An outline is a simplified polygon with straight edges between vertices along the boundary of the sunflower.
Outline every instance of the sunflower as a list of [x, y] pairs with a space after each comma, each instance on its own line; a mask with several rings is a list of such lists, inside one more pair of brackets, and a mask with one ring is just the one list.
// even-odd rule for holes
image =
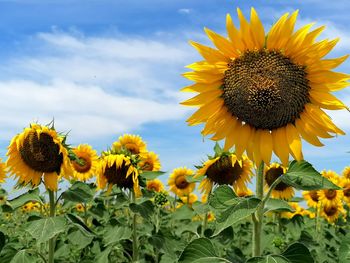
[[305, 216], [309, 215], [309, 211], [302, 207], [296, 202], [289, 202], [289, 204], [294, 211], [295, 212], [283, 212], [281, 213], [281, 217], [291, 219], [289, 218], [293, 218], [296, 215]]
[[153, 179], [155, 180], [151, 180], [147, 181], [146, 186], [147, 189], [151, 191], [157, 192], [161, 192], [164, 191], [164, 186], [162, 182], [158, 179]]
[[91, 146], [86, 144], [82, 144], [74, 148], [73, 151], [79, 159], [79, 162], [75, 161], [72, 161], [73, 171], [74, 169], [73, 176], [77, 179], [83, 181], [85, 181], [89, 179], [95, 175], [96, 173], [98, 162], [98, 158], [97, 154], [95, 150], [93, 150]]
[[182, 196], [180, 197], [181, 201], [185, 204], [191, 205], [197, 201], [198, 200], [198, 196], [196, 194], [192, 193], [190, 193], [190, 194], [186, 196]]
[[141, 194], [138, 177], [139, 177], [139, 173], [137, 169], [131, 161], [130, 157], [122, 154], [118, 154], [106, 153], [102, 158], [99, 165], [97, 179], [97, 184], [99, 189], [104, 189], [108, 184], [108, 189], [110, 190], [114, 184], [121, 188], [133, 189], [136, 196], [138, 198]]
[[61, 136], [52, 128], [35, 124], [31, 124], [30, 127], [25, 128], [23, 132], [17, 135], [12, 139], [8, 148], [7, 157], [8, 155], [7, 166], [9, 169], [9, 173], [18, 177], [18, 183], [26, 185], [30, 183], [34, 187], [40, 184], [43, 177], [46, 188], [53, 191], [57, 191], [59, 176], [63, 175], [67, 180], [72, 173], [71, 163], [68, 157], [68, 151], [64, 146], [65, 137]]
[[5, 204], [7, 199], [6, 195], [0, 195], [0, 206]]
[[6, 164], [2, 162], [2, 160], [0, 157], [0, 183], [4, 183], [5, 182], [6, 174]]
[[214, 184], [223, 185], [232, 185], [236, 192], [241, 191], [246, 191], [247, 189], [246, 183], [250, 181], [251, 175], [252, 163], [246, 156], [242, 156], [242, 160], [238, 160], [235, 154], [230, 153], [228, 154], [224, 154], [215, 158], [207, 160], [203, 165], [197, 172], [195, 177], [206, 176], [206, 178], [202, 180], [199, 187], [200, 191], [206, 193], [204, 194], [209, 194]]
[[[327, 206], [329, 207], [334, 204], [341, 203], [343, 196], [343, 190], [324, 189], [318, 191], [319, 200], [323, 206]], [[328, 170], [330, 171], [322, 171], [321, 174], [332, 182], [337, 185], [340, 185], [339, 176], [333, 171]]]
[[118, 141], [114, 142], [112, 147], [114, 151], [119, 152], [126, 149], [128, 151], [132, 154], [142, 154], [146, 152], [147, 152], [146, 143], [143, 141], [141, 137], [137, 135], [125, 134], [124, 135], [119, 137]]
[[346, 212], [345, 211], [341, 203], [334, 203], [330, 205], [326, 205], [322, 207], [320, 215], [326, 219], [329, 223], [333, 223], [342, 215], [344, 216]]
[[332, 49], [339, 40], [324, 40], [317, 43], [316, 39], [325, 27], [320, 27], [310, 32], [311, 23], [294, 32], [298, 11], [291, 14], [287, 13], [278, 20], [267, 34], [255, 10], [252, 7], [250, 23], [243, 15], [240, 9], [237, 10], [241, 28], [236, 28], [229, 14], [226, 23], [228, 39], [206, 28], [205, 31], [216, 48], [212, 48], [195, 42], [190, 43], [205, 59], [187, 66], [194, 71], [183, 73], [184, 77], [196, 83], [181, 89], [186, 92], [198, 92], [197, 96], [182, 102], [182, 105], [200, 107], [187, 121], [189, 125], [206, 123], [202, 131], [203, 136], [213, 134], [211, 139], [215, 141], [225, 139], [225, 151], [235, 146], [236, 153], [239, 158], [246, 151], [250, 159], [259, 164], [263, 161], [269, 165], [273, 151], [277, 155], [284, 165], [288, 166], [289, 154], [297, 160], [303, 159], [301, 138], [316, 146], [323, 146], [318, 137], [329, 138], [337, 134], [346, 134], [336, 126], [322, 109], [337, 110], [347, 108], [343, 103], [330, 93], [345, 88], [348, 84], [349, 75], [331, 71], [345, 61], [348, 56], [332, 59], [323, 59]]
[[158, 155], [153, 152], [147, 152], [143, 154], [142, 154], [140, 163], [139, 164], [141, 170], [144, 171], [158, 171], [161, 169], [161, 165], [159, 160]]
[[173, 170], [169, 178], [168, 183], [170, 190], [174, 193], [179, 196], [189, 195], [193, 191], [195, 187], [195, 183], [191, 183], [186, 180], [186, 176], [187, 177], [194, 174], [192, 170], [185, 167], [180, 167]]
[[342, 176], [348, 179], [350, 179], [350, 166], [347, 166], [347, 168], [346, 166], [342, 172]]
[[[265, 168], [265, 178], [266, 188], [268, 191], [268, 188], [272, 185], [275, 180], [283, 174], [285, 174], [287, 170], [286, 168], [277, 163], [273, 163]], [[291, 199], [294, 195], [294, 188], [282, 182], [280, 182], [280, 183], [276, 185], [274, 189], [272, 191], [271, 196], [274, 198], [284, 199], [286, 200]]]
[[340, 179], [340, 181], [339, 186], [343, 188], [343, 199], [348, 206], [350, 207], [350, 179], [344, 178], [344, 177]]
[[304, 198], [307, 203], [308, 206], [313, 208], [317, 208], [319, 205], [320, 204], [319, 199], [318, 191], [314, 190], [310, 190], [312, 191], [303, 191], [303, 193], [302, 193]]
[[78, 212], [84, 212], [85, 209], [84, 208], [83, 204], [79, 203], [77, 204], [76, 204], [75, 208], [77, 211]]

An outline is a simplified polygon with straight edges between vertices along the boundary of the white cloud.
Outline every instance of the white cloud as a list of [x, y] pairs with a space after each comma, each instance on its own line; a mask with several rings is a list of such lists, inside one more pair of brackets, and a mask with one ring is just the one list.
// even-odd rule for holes
[[179, 9], [178, 12], [178, 13], [183, 14], [190, 14], [191, 13], [191, 9], [185, 8], [181, 8], [183, 9]]

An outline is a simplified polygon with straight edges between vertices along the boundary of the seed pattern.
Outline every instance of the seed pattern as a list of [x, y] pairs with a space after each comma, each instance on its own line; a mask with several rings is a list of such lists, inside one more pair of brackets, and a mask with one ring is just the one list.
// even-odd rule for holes
[[258, 51], [247, 51], [240, 57], [229, 62], [229, 69], [224, 73], [223, 95], [224, 103], [232, 115], [258, 129], [266, 129], [270, 130], [278, 128], [294, 122], [299, 116], [304, 109], [304, 105], [309, 102], [309, 92], [310, 88], [306, 76], [305, 68], [299, 65], [295, 64], [288, 58], [281, 54], [281, 52], [262, 49]]
[[239, 179], [243, 172], [243, 168], [240, 166], [238, 162], [237, 162], [233, 165], [232, 166], [232, 161], [230, 157], [226, 156], [223, 156], [219, 159], [208, 168], [206, 174], [212, 181], [220, 185], [225, 185], [223, 184], [231, 185], [238, 179]]
[[61, 166], [63, 162], [63, 155], [64, 154], [60, 153], [59, 146], [55, 143], [50, 135], [46, 133], [42, 133], [38, 136], [37, 132], [30, 132], [26, 137], [23, 142], [23, 144], [20, 148], [20, 154], [22, 159], [29, 167], [38, 172], [45, 173], [50, 173], [55, 172], [60, 175]]

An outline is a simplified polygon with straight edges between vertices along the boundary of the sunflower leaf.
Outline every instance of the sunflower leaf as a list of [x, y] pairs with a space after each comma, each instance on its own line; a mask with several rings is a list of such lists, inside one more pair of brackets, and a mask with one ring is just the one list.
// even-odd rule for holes
[[159, 171], [143, 171], [141, 175], [144, 178], [148, 180], [154, 180], [154, 179], [167, 172]]
[[36, 189], [30, 190], [28, 192], [21, 195], [11, 200], [9, 200], [9, 202], [11, 206], [14, 210], [20, 207], [29, 202], [34, 201], [41, 203], [39, 204], [43, 204], [43, 203], [39, 195], [39, 188], [34, 188]]
[[316, 171], [311, 164], [305, 161], [294, 161], [290, 165], [288, 171], [283, 175], [282, 180], [284, 183], [289, 185], [297, 189], [302, 190], [310, 190], [331, 189], [337, 190], [342, 189], [336, 185]]
[[27, 250], [21, 250], [17, 252], [17, 253], [12, 259], [10, 263], [21, 263], [36, 262], [36, 258], [35, 258], [27, 252], [25, 251]]
[[291, 244], [281, 255], [289, 260], [289, 262], [294, 263], [314, 263], [314, 260], [309, 250], [306, 246], [301, 243], [296, 242], [296, 243]]
[[254, 257], [247, 260], [246, 263], [280, 263], [291, 263], [290, 261], [283, 257], [278, 255], [266, 255], [268, 256], [260, 257]]
[[214, 192], [210, 195], [209, 200], [209, 205], [216, 209], [224, 209], [228, 208], [232, 201], [233, 200], [237, 198], [237, 196], [232, 189], [232, 188], [226, 185], [222, 185], [218, 187], [217, 187]]
[[69, 189], [62, 193], [61, 197], [65, 200], [80, 203], [86, 203], [92, 200], [94, 194], [88, 185], [82, 182], [76, 181]]
[[149, 200], [146, 201], [139, 204], [133, 203], [130, 204], [130, 209], [135, 213], [136, 213], [140, 214], [143, 218], [147, 219], [151, 219], [151, 217], [154, 213], [154, 204]]
[[280, 199], [276, 199], [270, 198], [266, 203], [265, 205], [264, 212], [265, 213], [272, 211], [281, 212], [294, 212], [293, 208], [285, 201]]

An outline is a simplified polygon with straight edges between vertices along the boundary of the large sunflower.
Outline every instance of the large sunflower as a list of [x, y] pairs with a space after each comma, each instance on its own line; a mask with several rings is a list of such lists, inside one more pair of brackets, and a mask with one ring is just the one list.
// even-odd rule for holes
[[127, 150], [131, 153], [134, 154], [141, 154], [147, 152], [146, 144], [142, 139], [141, 137], [137, 135], [125, 134], [124, 135], [119, 137], [118, 141], [114, 142], [112, 147], [114, 151], [119, 152], [126, 149]]
[[287, 167], [290, 153], [297, 161], [303, 159], [301, 138], [316, 146], [323, 146], [318, 137], [328, 138], [344, 132], [335, 126], [329, 116], [321, 109], [336, 110], [347, 108], [343, 103], [330, 93], [345, 88], [348, 84], [349, 75], [331, 71], [342, 63], [348, 56], [332, 59], [323, 59], [335, 45], [338, 40], [324, 40], [316, 43], [316, 39], [325, 27], [320, 27], [310, 32], [311, 23], [294, 32], [294, 27], [298, 12], [283, 15], [272, 27], [270, 31], [266, 34], [256, 12], [252, 7], [250, 23], [246, 19], [238, 8], [238, 17], [240, 21], [240, 29], [236, 28], [230, 16], [227, 14], [227, 25], [228, 39], [208, 29], [204, 29], [216, 48], [212, 48], [195, 42], [190, 42], [199, 52], [205, 60], [187, 66], [194, 71], [184, 73], [184, 77], [196, 83], [186, 87], [182, 91], [199, 93], [198, 95], [182, 103], [183, 105], [199, 107], [198, 111], [193, 114], [187, 121], [191, 125], [206, 123], [202, 131], [203, 135], [213, 134], [212, 140], [218, 140], [225, 139], [225, 151], [235, 146], [237, 156], [240, 157], [245, 150], [249, 157], [258, 164], [263, 161], [269, 165], [273, 151]]
[[193, 191], [195, 187], [195, 183], [191, 183], [187, 181], [186, 177], [193, 175], [194, 173], [192, 170], [185, 167], [180, 167], [173, 170], [172, 173], [169, 178], [168, 183], [170, 190], [178, 196], [190, 195], [189, 194]]
[[[338, 203], [341, 203], [343, 198], [343, 190], [324, 189], [318, 191], [319, 201], [321, 202], [322, 206], [327, 206], [329, 207]], [[328, 170], [330, 171], [322, 171], [321, 174], [326, 178], [333, 182], [335, 184], [340, 186], [341, 182], [340, 183], [340, 178], [334, 171]]]
[[10, 174], [15, 175], [18, 179], [18, 183], [26, 185], [30, 183], [34, 187], [40, 184], [43, 176], [46, 188], [53, 191], [57, 191], [59, 175], [62, 175], [68, 179], [72, 174], [71, 163], [68, 157], [68, 151], [64, 146], [65, 137], [61, 136], [52, 128], [46, 126], [42, 126], [38, 124], [31, 124], [30, 127], [25, 128], [23, 132], [17, 135], [12, 139], [7, 152], [8, 157], [7, 164]]
[[133, 190], [137, 198], [141, 195], [138, 177], [139, 177], [139, 173], [137, 169], [131, 161], [130, 157], [120, 154], [105, 153], [105, 154], [100, 161], [97, 176], [97, 184], [99, 189], [104, 189], [108, 184], [108, 189], [110, 190], [114, 184], [121, 188], [133, 189]]
[[5, 182], [6, 174], [6, 164], [2, 162], [2, 160], [0, 157], [0, 183], [1, 183]]
[[159, 171], [161, 168], [161, 164], [159, 160], [158, 155], [153, 152], [147, 152], [143, 154], [142, 154], [140, 163], [139, 164], [141, 170], [144, 171]]
[[202, 181], [199, 186], [200, 191], [206, 193], [204, 194], [209, 194], [214, 184], [223, 185], [232, 185], [236, 192], [241, 191], [247, 191], [247, 187], [246, 185], [250, 180], [252, 174], [251, 170], [253, 165], [251, 161], [244, 155], [240, 161], [235, 154], [229, 153], [231, 154], [225, 154], [212, 159], [207, 160], [200, 169], [196, 172], [196, 177], [203, 176], [207, 176]]
[[[265, 181], [267, 190], [272, 185], [275, 180], [283, 174], [285, 174], [287, 170], [286, 168], [277, 163], [272, 163], [272, 164], [266, 167], [265, 174]], [[292, 198], [294, 195], [294, 188], [282, 182], [280, 182], [272, 191], [271, 196], [274, 198], [284, 199], [288, 200]]]
[[74, 170], [73, 174], [76, 179], [83, 181], [85, 181], [89, 179], [95, 175], [98, 163], [98, 158], [97, 154], [95, 150], [93, 150], [91, 146], [86, 144], [82, 144], [74, 148], [73, 151], [79, 159], [79, 163], [78, 161], [72, 161], [72, 165]]

